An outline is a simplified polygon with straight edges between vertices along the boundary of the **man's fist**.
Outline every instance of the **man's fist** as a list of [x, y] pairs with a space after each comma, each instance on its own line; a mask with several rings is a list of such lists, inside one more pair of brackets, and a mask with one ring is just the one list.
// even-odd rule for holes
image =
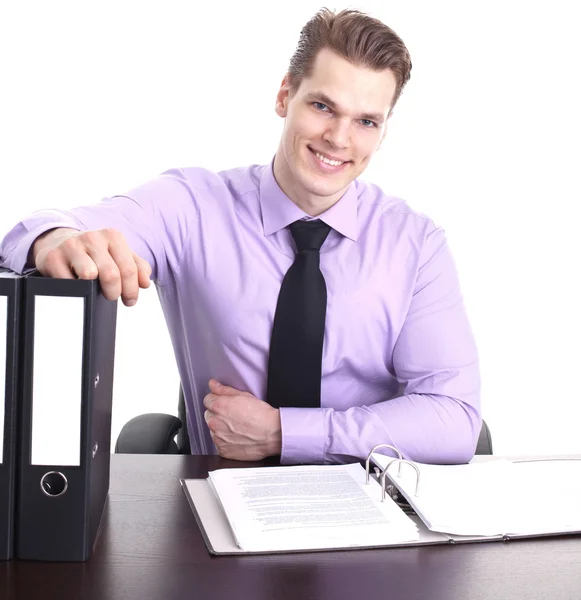
[[129, 247], [123, 234], [114, 229], [107, 229], [88, 231], [79, 231], [67, 228], [57, 228], [47, 232], [37, 238], [33, 245], [31, 260], [40, 273], [53, 278], [82, 279], [99, 279], [104, 296], [110, 300], [117, 300], [120, 296], [125, 306], [133, 306], [137, 301], [139, 288], [148, 288], [150, 284], [151, 267], [148, 262], [135, 254]]

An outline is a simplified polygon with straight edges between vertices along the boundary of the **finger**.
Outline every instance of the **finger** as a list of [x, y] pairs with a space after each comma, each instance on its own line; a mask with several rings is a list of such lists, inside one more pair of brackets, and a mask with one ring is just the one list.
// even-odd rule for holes
[[[35, 265], [39, 272], [44, 276], [63, 279], [75, 279], [77, 275], [72, 266], [70, 260], [61, 249], [55, 248], [45, 252], [41, 252], [37, 255]], [[87, 255], [88, 271], [92, 267], [97, 274], [96, 267], [91, 259]]]
[[218, 454], [221, 455], [221, 448], [219, 447], [220, 443], [220, 439], [217, 437], [215, 433], [210, 430], [210, 435], [213, 443], [218, 451]]
[[210, 409], [211, 405], [215, 398], [215, 395], [211, 394], [207, 394], [204, 398], [203, 403], [205, 408]]
[[41, 252], [37, 257], [37, 267], [42, 274], [57, 278], [68, 278], [95, 279], [98, 275], [98, 270], [94, 262], [88, 254], [82, 241], [76, 236], [70, 236], [45, 253]]
[[139, 290], [138, 271], [138, 267], [134, 258], [134, 254], [130, 249], [124, 237], [116, 235], [109, 239], [108, 251], [118, 269], [120, 281], [121, 295], [123, 303], [127, 306], [132, 306], [137, 302]]
[[212, 422], [214, 415], [210, 410], [206, 410], [204, 413], [204, 419], [206, 423], [210, 429], [210, 432], [213, 433]]
[[[102, 293], [107, 299], [115, 301], [120, 297], [122, 290], [120, 273], [116, 263], [110, 254], [106, 243], [87, 243], [86, 248], [89, 256], [96, 266], [101, 286]], [[78, 267], [74, 262], [73, 267], [76, 271]], [[79, 257], [79, 265], [81, 261], [81, 257]]]
[[138, 284], [140, 288], [145, 289], [149, 287], [151, 282], [151, 276], [152, 270], [151, 266], [148, 261], [133, 253], [133, 257], [138, 270]]

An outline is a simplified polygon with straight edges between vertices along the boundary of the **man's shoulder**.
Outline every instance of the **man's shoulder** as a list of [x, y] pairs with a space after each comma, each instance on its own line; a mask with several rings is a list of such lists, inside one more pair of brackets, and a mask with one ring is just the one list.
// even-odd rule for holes
[[399, 196], [390, 194], [384, 191], [382, 187], [372, 182], [358, 179], [356, 182], [357, 188], [357, 193], [360, 200], [360, 206], [370, 213], [378, 221], [386, 224], [393, 221], [404, 223], [411, 227], [413, 226], [422, 229], [432, 229], [436, 227], [435, 223], [431, 217], [425, 213], [412, 207], [407, 200]]
[[248, 192], [258, 189], [260, 181], [260, 177], [265, 166], [253, 164], [250, 165], [215, 171], [208, 168], [200, 167], [182, 167], [179, 171], [186, 180], [190, 186], [200, 192], [207, 191], [218, 191], [229, 192], [238, 196], [243, 195]]

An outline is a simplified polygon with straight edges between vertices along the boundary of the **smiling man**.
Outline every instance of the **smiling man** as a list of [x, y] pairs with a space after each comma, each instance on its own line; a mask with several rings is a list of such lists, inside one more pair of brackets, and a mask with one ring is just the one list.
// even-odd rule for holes
[[274, 160], [274, 175], [282, 190], [300, 207], [310, 215], [317, 215], [333, 206], [343, 195], [349, 186], [366, 168], [385, 136], [387, 119], [404, 82], [399, 85], [395, 73], [390, 69], [376, 70], [351, 62], [328, 47], [322, 47], [316, 55], [309, 78], [291, 71], [285, 77], [277, 97], [276, 112], [286, 120], [279, 148]]
[[324, 8], [307, 23], [276, 98], [275, 111], [285, 121], [280, 143], [271, 163], [214, 173], [202, 168], [173, 169], [129, 192], [69, 211], [39, 211], [15, 226], [1, 244], [0, 264], [22, 273], [35, 267], [49, 277], [99, 278], [105, 296], [134, 305], [140, 289], [155, 281], [173, 343], [186, 402], [188, 431], [192, 452], [250, 461], [275, 455], [284, 463], [342, 462], [365, 458], [375, 444], [391, 444], [407, 458], [430, 463], [467, 462], [473, 455], [481, 425], [478, 354], [461, 296], [456, 269], [442, 229], [402, 201], [359, 179], [385, 137], [387, 122], [412, 70], [409, 54], [402, 40], [382, 22], [356, 11], [330, 12]]

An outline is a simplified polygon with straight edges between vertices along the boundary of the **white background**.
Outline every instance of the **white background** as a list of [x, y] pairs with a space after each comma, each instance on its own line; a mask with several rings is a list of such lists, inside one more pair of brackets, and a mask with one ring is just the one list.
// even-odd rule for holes
[[[578, 300], [581, 138], [579, 2], [573, 1], [385, 1], [330, 4], [330, 8], [358, 7], [385, 21], [403, 38], [412, 55], [413, 75], [396, 109], [386, 142], [365, 176], [444, 226], [458, 264], [464, 296], [481, 354], [483, 413], [492, 430], [496, 453], [581, 452], [580, 420], [581, 414], [581, 320]], [[201, 166], [217, 170], [271, 160], [283, 125], [274, 112], [275, 95], [303, 25], [321, 5], [316, 1], [294, 2], [107, 2], [52, 2], [20, 2], [0, 8], [0, 203], [0, 235], [34, 209], [71, 207], [124, 191], [174, 166]], [[153, 285], [133, 308], [119, 307], [112, 441], [129, 418], [145, 412], [176, 412], [178, 376], [165, 324]]]

